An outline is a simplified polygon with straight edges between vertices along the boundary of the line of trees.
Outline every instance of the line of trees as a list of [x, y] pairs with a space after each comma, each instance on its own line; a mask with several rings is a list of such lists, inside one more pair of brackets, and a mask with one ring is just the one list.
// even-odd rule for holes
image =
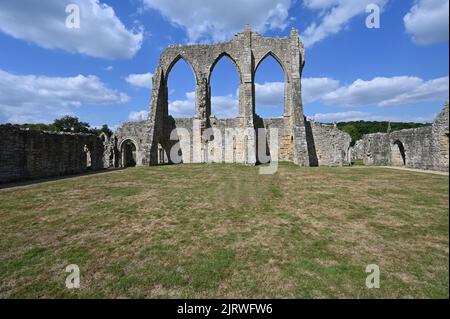
[[390, 123], [391, 131], [396, 131], [404, 129], [417, 128], [432, 125], [428, 123], [398, 122], [376, 121], [353, 121], [349, 122], [340, 122], [336, 124], [339, 129], [348, 133], [352, 138], [352, 147], [357, 140], [361, 139], [363, 135], [367, 134], [376, 133], [386, 133]]
[[77, 117], [69, 116], [65, 116], [61, 118], [54, 120], [54, 122], [50, 124], [39, 123], [35, 124], [14, 124], [15, 127], [25, 128], [32, 129], [49, 131], [54, 132], [60, 132], [83, 133], [89, 133], [97, 135], [101, 134], [103, 132], [109, 136], [113, 133], [106, 123], [100, 128], [95, 128], [91, 127], [89, 123], [80, 121]]

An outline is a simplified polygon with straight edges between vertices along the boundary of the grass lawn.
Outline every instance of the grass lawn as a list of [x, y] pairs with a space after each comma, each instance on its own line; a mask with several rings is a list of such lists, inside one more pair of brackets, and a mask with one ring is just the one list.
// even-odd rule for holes
[[[38, 184], [20, 188], [0, 190], [0, 298], [86, 297], [209, 298], [217, 297], [334, 298], [374, 298], [449, 297], [449, 177], [379, 168], [303, 168], [283, 163], [276, 175], [258, 175], [258, 167], [220, 164], [203, 165], [199, 164], [135, 168]], [[81, 289], [68, 290], [65, 286], [65, 266], [77, 263], [81, 272]], [[381, 288], [368, 290], [365, 285], [367, 264], [378, 264], [381, 272]]]

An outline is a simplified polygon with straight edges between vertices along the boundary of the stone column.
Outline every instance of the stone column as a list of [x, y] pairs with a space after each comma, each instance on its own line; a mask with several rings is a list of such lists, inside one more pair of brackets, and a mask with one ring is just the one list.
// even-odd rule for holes
[[243, 45], [241, 59], [242, 82], [239, 87], [239, 127], [241, 135], [237, 137], [236, 144], [237, 154], [236, 161], [250, 165], [256, 165], [256, 136], [254, 128], [254, 109], [255, 105], [253, 70], [252, 44], [251, 42], [252, 32], [249, 26], [246, 26], [244, 33]]
[[208, 80], [205, 75], [201, 75], [201, 77], [196, 84], [196, 103], [195, 108], [196, 112], [195, 116], [197, 119], [201, 119], [206, 120], [209, 116], [211, 111], [210, 108], [210, 92]]
[[157, 144], [162, 132], [162, 126], [164, 115], [168, 113], [167, 88], [165, 76], [160, 66], [159, 65], [152, 79], [152, 87], [151, 100], [148, 120], [145, 126], [145, 137], [141, 147], [143, 154], [142, 165], [154, 165], [158, 164]]
[[207, 76], [203, 74], [197, 79], [199, 79], [196, 84], [196, 104], [195, 106], [196, 112], [195, 116], [193, 120], [193, 135], [192, 140], [193, 146], [192, 163], [201, 163], [205, 161], [204, 157], [201, 155], [203, 151], [205, 143], [204, 139], [202, 137], [203, 132], [209, 127], [209, 119], [211, 112], [211, 103], [210, 88]]
[[293, 28], [290, 35], [291, 41], [290, 45], [291, 57], [291, 68], [288, 75], [289, 79], [286, 93], [288, 98], [287, 111], [290, 115], [290, 120], [292, 129], [293, 151], [293, 159], [294, 163], [304, 166], [309, 166], [309, 158], [304, 115], [301, 94], [301, 74], [303, 66], [303, 52], [297, 30]]

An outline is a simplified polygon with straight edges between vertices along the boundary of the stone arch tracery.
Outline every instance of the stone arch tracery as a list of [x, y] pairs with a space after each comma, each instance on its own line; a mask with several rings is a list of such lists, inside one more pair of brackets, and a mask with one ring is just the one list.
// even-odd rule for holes
[[229, 59], [235, 66], [239, 75], [240, 83], [242, 83], [242, 73], [238, 63], [235, 58], [232, 57], [232, 55], [226, 52], [222, 52], [217, 56], [212, 64], [208, 68], [208, 83], [210, 82], [211, 78], [211, 76], [217, 63], [224, 57]]
[[[146, 149], [150, 150], [150, 154], [145, 154], [146, 158], [143, 162], [157, 163], [157, 141], [167, 140], [170, 133], [169, 127], [165, 126], [168, 111], [167, 80], [173, 66], [182, 58], [190, 66], [194, 74], [196, 83], [195, 98], [195, 115], [192, 120], [193, 130], [202, 133], [211, 127], [211, 94], [210, 81], [213, 70], [217, 62], [225, 56], [236, 66], [239, 76], [239, 114], [234, 123], [236, 128], [246, 130], [256, 130], [259, 126], [255, 110], [255, 101], [254, 75], [260, 63], [270, 55], [280, 64], [285, 76], [285, 113], [282, 120], [277, 124], [280, 128], [282, 151], [280, 152], [281, 160], [289, 160], [301, 165], [309, 166], [309, 159], [306, 138], [303, 109], [300, 92], [300, 82], [301, 74], [304, 63], [304, 49], [295, 28], [287, 38], [265, 38], [247, 28], [242, 32], [237, 34], [232, 41], [209, 45], [186, 45], [170, 46], [161, 54], [160, 62], [153, 79], [151, 110], [149, 119], [147, 144]], [[257, 163], [257, 153], [256, 137], [246, 137], [245, 141], [238, 135], [235, 145], [237, 162], [252, 164]], [[202, 147], [193, 145], [193, 152]], [[178, 122], [174, 119], [172, 123], [176, 126]], [[247, 150], [242, 149], [248, 146]]]
[[179, 53], [181, 54], [177, 54], [167, 67], [166, 71], [164, 72], [165, 74], [165, 81], [167, 82], [169, 75], [172, 69], [179, 60], [182, 60], [186, 62], [186, 63], [191, 69], [194, 75], [196, 83], [198, 83], [198, 75], [192, 63], [189, 58], [186, 58], [183, 54]]
[[259, 66], [264, 60], [270, 56], [276, 61], [277, 61], [280, 66], [282, 69], [285, 77], [285, 81], [288, 82], [289, 82], [288, 74], [286, 70], [287, 70], [286, 67], [280, 58], [272, 51], [269, 51], [261, 57], [256, 63], [254, 70], [254, 75], [255, 75], [257, 71]]

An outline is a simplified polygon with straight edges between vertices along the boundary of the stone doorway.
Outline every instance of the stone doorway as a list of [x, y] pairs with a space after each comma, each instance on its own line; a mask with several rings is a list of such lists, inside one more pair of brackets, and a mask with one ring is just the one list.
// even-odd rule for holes
[[398, 140], [396, 141], [395, 141], [391, 147], [391, 161], [393, 166], [405, 166], [406, 164], [406, 154], [404, 146], [402, 142]]
[[130, 140], [128, 140], [123, 143], [122, 148], [122, 166], [125, 167], [135, 167], [136, 165], [136, 147], [134, 143]]

